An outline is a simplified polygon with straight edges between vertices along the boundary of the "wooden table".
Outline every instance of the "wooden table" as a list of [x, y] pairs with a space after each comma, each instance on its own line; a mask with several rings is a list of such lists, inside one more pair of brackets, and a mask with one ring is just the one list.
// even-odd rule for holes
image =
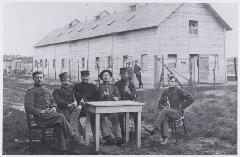
[[114, 113], [125, 112], [126, 114], [126, 121], [125, 125], [126, 135], [126, 142], [130, 141], [129, 140], [129, 112], [136, 112], [138, 113], [137, 127], [137, 132], [136, 141], [137, 147], [140, 147], [141, 145], [141, 117], [142, 107], [144, 104], [145, 103], [141, 103], [132, 101], [125, 100], [127, 101], [103, 101], [87, 102], [86, 113], [86, 145], [89, 145], [89, 141], [90, 123], [90, 112], [95, 114], [95, 134], [96, 140], [95, 138], [96, 148], [95, 146], [96, 151], [99, 151], [99, 138], [100, 118], [100, 114], [103, 113]]

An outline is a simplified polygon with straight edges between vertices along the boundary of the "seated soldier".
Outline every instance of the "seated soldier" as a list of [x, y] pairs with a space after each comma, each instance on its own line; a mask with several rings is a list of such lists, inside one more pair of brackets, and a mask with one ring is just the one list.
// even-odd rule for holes
[[[98, 98], [97, 88], [94, 84], [90, 83], [89, 82], [90, 78], [90, 74], [89, 71], [84, 71], [86, 70], [82, 71], [81, 72], [81, 80], [83, 80], [79, 83], [76, 83], [73, 87], [74, 91], [77, 93], [76, 99], [81, 103], [83, 108], [82, 109], [80, 113], [80, 114], [79, 118], [84, 117], [86, 117], [86, 102], [89, 101], [96, 101]], [[93, 133], [94, 136], [95, 134], [94, 135], [95, 128], [95, 118], [94, 114], [91, 113], [90, 116], [91, 129]], [[85, 131], [82, 126], [80, 122], [79, 125], [80, 123], [79, 128], [80, 128], [79, 133], [85, 137]], [[95, 140], [95, 137], [94, 138]]]
[[72, 87], [70, 84], [70, 77], [67, 72], [64, 72], [59, 75], [59, 76], [61, 84], [61, 88], [55, 89], [52, 94], [54, 99], [57, 104], [58, 108], [58, 112], [64, 114], [66, 118], [74, 130], [76, 134], [76, 135], [80, 137], [78, 129], [79, 122], [78, 119], [81, 109], [82, 108], [80, 104], [79, 106], [75, 98], [76, 95], [77, 97], [77, 93], [73, 91]]
[[152, 134], [155, 133], [156, 130], [160, 129], [162, 138], [161, 143], [162, 144], [166, 144], [168, 140], [168, 121], [171, 120], [177, 120], [181, 118], [183, 110], [194, 102], [194, 98], [189, 94], [185, 91], [181, 90], [180, 88], [176, 87], [176, 80], [174, 76], [173, 75], [169, 75], [169, 79], [168, 84], [169, 84], [169, 88], [164, 90], [158, 104], [158, 108], [163, 110], [159, 113], [153, 128], [145, 128], [146, 130]]
[[[128, 73], [127, 68], [120, 68], [120, 72], [121, 80], [120, 79], [117, 83], [116, 81], [116, 85], [119, 91], [121, 98], [121, 100], [132, 100], [136, 98], [136, 92], [135, 85], [129, 80], [129, 76]], [[119, 112], [118, 117], [120, 124], [122, 136], [122, 141], [124, 141], [125, 135], [125, 130], [124, 121], [125, 115], [124, 113], [120, 113]], [[136, 134], [137, 124], [137, 113], [135, 112], [130, 112], [130, 115], [132, 115], [134, 119], [135, 131]]]
[[[109, 144], [113, 143], [119, 145], [123, 144], [122, 143], [120, 131], [120, 127], [117, 113], [108, 113], [104, 114], [101, 114], [100, 117], [100, 128], [102, 133], [103, 139], [107, 141], [107, 144]], [[100, 97], [99, 101], [118, 101], [120, 96], [117, 88], [112, 82], [112, 72], [109, 70], [103, 70], [99, 75], [100, 79], [104, 82], [103, 83], [99, 85], [98, 94]], [[109, 117], [108, 118], [112, 123], [112, 132], [115, 137], [113, 140], [110, 134], [107, 134], [107, 130], [105, 130], [109, 127], [107, 126], [105, 121], [105, 117]]]
[[24, 106], [27, 114], [32, 114], [34, 117], [34, 119], [38, 125], [50, 126], [54, 126], [58, 128], [56, 129], [57, 133], [57, 139], [58, 149], [61, 154], [65, 154], [67, 150], [67, 145], [66, 141], [68, 137], [71, 137], [73, 143], [78, 145], [81, 144], [79, 139], [76, 133], [68, 122], [63, 114], [59, 113], [56, 112], [57, 106], [55, 103], [51, 93], [47, 88], [43, 86], [44, 79], [43, 78], [43, 73], [40, 71], [36, 71], [32, 74], [34, 82], [34, 86], [27, 90], [24, 99]]

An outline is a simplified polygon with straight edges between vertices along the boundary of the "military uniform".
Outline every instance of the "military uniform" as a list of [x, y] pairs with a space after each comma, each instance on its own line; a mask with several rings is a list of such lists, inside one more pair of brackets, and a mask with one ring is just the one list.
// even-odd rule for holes
[[58, 112], [59, 112], [65, 115], [66, 118], [71, 125], [74, 130], [75, 131], [77, 136], [79, 136], [78, 125], [79, 127], [79, 120], [78, 120], [81, 109], [80, 109], [76, 106], [68, 107], [68, 105], [74, 102], [77, 95], [76, 91], [75, 94], [71, 86], [67, 87], [63, 87], [63, 85], [61, 88], [57, 89], [54, 90], [52, 96], [53, 94], [54, 99], [58, 106]]
[[50, 113], [41, 113], [41, 110], [45, 110], [49, 108], [56, 107], [57, 109], [57, 105], [54, 102], [54, 100], [49, 90], [43, 86], [39, 85], [41, 86], [34, 85], [33, 87], [27, 90], [24, 99], [24, 105], [26, 112], [26, 113], [31, 114], [33, 115], [35, 120], [38, 125], [51, 126], [56, 126], [60, 129], [57, 129], [57, 134], [58, 146], [59, 150], [65, 150], [67, 149], [66, 144], [66, 138], [71, 137], [75, 135], [75, 133], [71, 126], [68, 122], [63, 114], [54, 112]]
[[[100, 126], [102, 134], [103, 137], [110, 136], [107, 133], [107, 126], [105, 122], [105, 117], [108, 117], [111, 122], [112, 122], [113, 132], [114, 135], [116, 139], [117, 139], [121, 138], [120, 127], [119, 120], [118, 122], [118, 117], [117, 113], [110, 113], [112, 114], [106, 113], [108, 114], [101, 114], [100, 118], [101, 124]], [[99, 85], [98, 94], [99, 92], [99, 100], [102, 101], [114, 101], [113, 97], [120, 97], [119, 92], [117, 88], [118, 87], [111, 83], [103, 83]], [[107, 91], [110, 93], [107, 96], [103, 93]]]
[[141, 74], [141, 68], [137, 65], [135, 63], [134, 68], [134, 72], [136, 76], [139, 83], [139, 89], [142, 85], [142, 81]]
[[[83, 102], [92, 101], [96, 101], [98, 99], [97, 90], [96, 86], [93, 84], [89, 83], [85, 83], [81, 82], [82, 83], [76, 83], [73, 88], [76, 93], [77, 93], [76, 99], [78, 102], [85, 101]], [[95, 118], [94, 114], [90, 114], [90, 118], [91, 128], [94, 136], [95, 126]], [[84, 103], [80, 103], [82, 104], [82, 109], [80, 113], [79, 118], [84, 117], [86, 117], [86, 107]], [[83, 134], [81, 135], [85, 136], [85, 132], [84, 129], [81, 129], [80, 134]], [[81, 128], [83, 128], [82, 125]]]
[[126, 69], [128, 73], [130, 82], [134, 81], [133, 80], [133, 68], [131, 67], [126, 67]]
[[[131, 82], [128, 83], [126, 80], [122, 79], [117, 82], [116, 83], [117, 88], [118, 88], [120, 94], [121, 100], [132, 100], [136, 98], [136, 92], [135, 85]], [[125, 114], [123, 113], [118, 113], [118, 117], [120, 124], [122, 136], [125, 137], [125, 129], [124, 122]], [[132, 115], [134, 119], [135, 131], [136, 133], [137, 123], [137, 113], [131, 112], [130, 111], [130, 115]], [[129, 90], [129, 92], [126, 92], [125, 88], [128, 88]]]
[[194, 102], [194, 98], [189, 94], [186, 92], [182, 90], [177, 87], [169, 87], [169, 88], [164, 90], [158, 104], [159, 109], [163, 109], [162, 110], [159, 114], [154, 124], [155, 127], [160, 129], [161, 127], [161, 133], [162, 137], [168, 137], [168, 120], [171, 119], [176, 120], [181, 118], [183, 110]]

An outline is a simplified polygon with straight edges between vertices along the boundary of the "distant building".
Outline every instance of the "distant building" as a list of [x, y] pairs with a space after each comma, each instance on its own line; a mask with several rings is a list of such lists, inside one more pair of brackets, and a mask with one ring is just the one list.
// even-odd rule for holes
[[4, 55], [3, 59], [3, 63], [4, 67], [3, 66], [4, 74], [8, 75], [21, 74], [27, 74], [32, 73], [33, 65], [33, 57], [26, 57], [10, 55], [9, 56], [5, 55]]
[[119, 68], [125, 67], [127, 62], [131, 62], [133, 67], [134, 60], [138, 60], [142, 68], [142, 80], [145, 87], [152, 87], [158, 85], [163, 74], [165, 80], [168, 72], [165, 68], [164, 74], [162, 68], [162, 55], [164, 58], [164, 63], [168, 65], [182, 83], [186, 83], [190, 80], [194, 83], [213, 83], [213, 69], [215, 69], [215, 79], [217, 83], [223, 83], [227, 81], [226, 76], [225, 53], [225, 33], [232, 29], [208, 3], [186, 3], [181, 4], [177, 3], [152, 3], [148, 4], [141, 4], [131, 5], [128, 10], [112, 14], [105, 11], [96, 16], [95, 20], [85, 22], [81, 22], [77, 19], [72, 22], [63, 28], [56, 29], [38, 42], [34, 47], [34, 69], [42, 70], [47, 78], [57, 78], [58, 74], [64, 71], [69, 71], [71, 78], [75, 81], [79, 80], [79, 71], [89, 69], [93, 79], [97, 78], [98, 72], [104, 69], [112, 69], [115, 80], [119, 78]]

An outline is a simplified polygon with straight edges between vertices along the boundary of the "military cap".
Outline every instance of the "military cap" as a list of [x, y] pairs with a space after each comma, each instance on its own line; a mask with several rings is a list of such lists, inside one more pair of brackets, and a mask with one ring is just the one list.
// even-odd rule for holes
[[109, 70], [103, 70], [99, 75], [99, 77], [102, 81], [103, 74], [106, 72], [108, 72], [111, 78], [112, 76], [112, 72]]
[[69, 77], [70, 77], [67, 72], [64, 72], [60, 74], [59, 75], [60, 80], [63, 80]]
[[84, 70], [82, 71], [81, 72], [81, 76], [91, 75], [89, 73], [89, 71], [85, 70]]
[[127, 68], [120, 68], [120, 74], [124, 74], [127, 70]]

